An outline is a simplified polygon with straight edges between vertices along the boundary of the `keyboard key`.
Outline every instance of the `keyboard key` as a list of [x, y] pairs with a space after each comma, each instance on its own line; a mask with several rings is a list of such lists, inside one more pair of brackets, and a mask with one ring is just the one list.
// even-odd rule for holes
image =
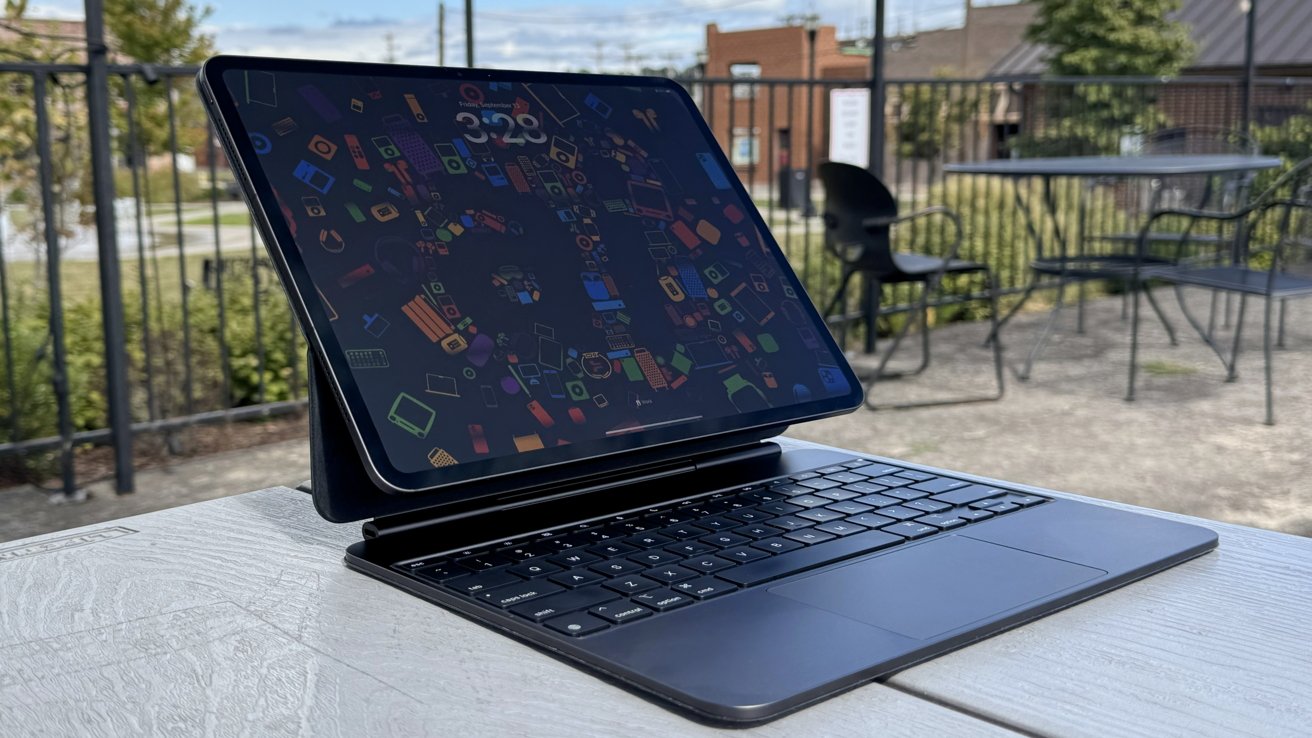
[[582, 587], [603, 581], [605, 577], [589, 570], [580, 568], [554, 574], [549, 576], [549, 580], [570, 588]]
[[603, 586], [614, 591], [624, 594], [635, 594], [659, 587], [657, 583], [649, 579], [636, 575], [629, 575], [606, 581]]
[[474, 572], [493, 570], [511, 564], [512, 560], [504, 556], [493, 553], [486, 553], [477, 555], [469, 556], [456, 560], [458, 564]]
[[985, 509], [978, 510], [968, 509], [956, 509], [951, 514], [968, 522], [974, 522], [993, 517], [993, 513]]
[[750, 542], [750, 538], [735, 533], [717, 533], [703, 537], [699, 540], [704, 543], [720, 548], [729, 548]]
[[919, 499], [904, 503], [905, 507], [913, 509], [922, 510], [929, 513], [936, 513], [951, 509], [952, 505], [930, 499]]
[[1001, 503], [988, 507], [987, 509], [996, 515], [1006, 514], [1022, 508], [1021, 506], [1010, 502], [1001, 502]]
[[649, 616], [654, 612], [642, 606], [625, 601], [600, 605], [590, 608], [588, 612], [598, 617], [616, 624], [621, 624]]
[[818, 473], [812, 472], [806, 472], [792, 475], [789, 478], [796, 482], [799, 482], [816, 478], [820, 476]]
[[458, 567], [451, 563], [442, 563], [440, 564], [432, 565], [416, 570], [414, 573], [420, 576], [434, 581], [441, 582], [460, 576], [468, 575], [469, 571], [462, 567]]
[[964, 488], [970, 486], [970, 483], [965, 481], [945, 478], [935, 478], [927, 481], [923, 481], [913, 485], [911, 487], [931, 494], [938, 494], [953, 490]]
[[865, 513], [861, 514], [855, 515], [848, 517], [846, 521], [864, 526], [877, 528], [897, 521], [892, 518], [886, 517], [871, 513]]
[[544, 623], [547, 627], [570, 636], [585, 636], [605, 629], [610, 626], [603, 620], [586, 613], [576, 613], [551, 620]]
[[1002, 498], [1003, 501], [1019, 505], [1022, 507], [1030, 507], [1046, 501], [1046, 499], [1038, 496], [1014, 493]]
[[828, 475], [845, 472], [847, 468], [840, 465], [833, 465], [815, 469], [815, 472], [822, 475]]
[[840, 482], [823, 478], [819, 478], [798, 482], [801, 486], [810, 488], [812, 490], [823, 490], [841, 486]]
[[737, 529], [734, 533], [758, 540], [772, 537], [780, 534], [782, 529], [772, 527], [768, 525], [751, 525]]
[[658, 590], [646, 592], [634, 596], [630, 598], [634, 603], [654, 610], [658, 612], [663, 612], [690, 604], [694, 601], [690, 596], [662, 588]]
[[483, 591], [523, 581], [521, 578], [503, 569], [475, 574], [471, 574], [447, 581], [445, 586], [456, 591], [469, 595], [475, 595]]
[[905, 486], [912, 484], [915, 480], [910, 479], [898, 476], [890, 476], [877, 477], [872, 480], [875, 483], [889, 488]]
[[771, 491], [777, 494], [786, 496], [792, 496], [802, 494], [810, 494], [816, 490], [795, 483], [779, 484], [771, 487]]
[[657, 533], [675, 540], [683, 540], [693, 538], [697, 538], [706, 534], [707, 530], [688, 524], [680, 524], [671, 526], [658, 530]]
[[[814, 525], [813, 521], [790, 515], [791, 516], [782, 516], [771, 520], [769, 525], [787, 530], [794, 530]], [[922, 513], [915, 513], [918, 515]]]
[[678, 592], [688, 594], [700, 600], [705, 600], [720, 596], [736, 590], [736, 586], [720, 579], [707, 576], [674, 585], [673, 589]]
[[515, 561], [521, 561], [556, 552], [555, 547], [540, 543], [533, 543], [531, 544], [518, 544], [498, 549], [497, 553]]
[[784, 536], [785, 538], [808, 545], [819, 543], [826, 541], [832, 540], [837, 537], [832, 534], [813, 529], [805, 529], [788, 532]]
[[680, 565], [691, 570], [704, 573], [709, 573], [733, 566], [733, 562], [714, 556], [702, 556], [683, 561]]
[[940, 494], [933, 495], [933, 499], [953, 505], [965, 505], [992, 497], [1000, 497], [1007, 493], [1006, 490], [999, 489], [982, 485], [972, 485]]
[[869, 505], [878, 508], [899, 504], [902, 500], [880, 494], [873, 494], [857, 498], [855, 501], [859, 503]]
[[640, 549], [659, 547], [673, 542], [674, 539], [669, 538], [656, 533], [644, 532], [622, 540], [624, 543]]
[[657, 566], [677, 561], [682, 557], [676, 554], [660, 549], [652, 549], [628, 555], [628, 559], [641, 565], [645, 568]]
[[535, 578], [561, 571], [562, 567], [542, 559], [534, 559], [509, 567], [508, 571], [526, 578]]
[[674, 554], [681, 558], [698, 555], [715, 551], [717, 547], [697, 541], [688, 541], [683, 543], [667, 547], [665, 550]]
[[819, 507], [830, 504], [831, 500], [813, 495], [804, 495], [800, 496], [789, 498], [789, 504], [796, 505], [805, 508]]
[[756, 560], [770, 555], [763, 551], [753, 548], [749, 545], [722, 550], [715, 555], [737, 563], [744, 563]]
[[907, 520], [924, 515], [926, 511], [912, 509], [902, 506], [881, 508], [878, 512], [880, 515], [898, 520]]
[[850, 469], [853, 472], [871, 478], [875, 478], [893, 474], [903, 470], [902, 469], [884, 464], [874, 463]]
[[818, 530], [838, 536], [845, 536], [860, 532], [867, 529], [866, 527], [846, 520], [824, 523], [815, 527], [814, 530]]
[[641, 571], [644, 568], [639, 564], [623, 559], [613, 559], [594, 564], [589, 567], [592, 570], [607, 577], [613, 577]]
[[737, 510], [725, 514], [725, 517], [739, 522], [745, 524], [749, 524], [763, 522], [773, 517], [767, 513], [753, 509], [744, 509], [742, 510]]
[[819, 546], [803, 548], [725, 570], [716, 575], [741, 586], [749, 586], [775, 579], [853, 556], [878, 550], [901, 543], [903, 538], [880, 531], [871, 530], [838, 539]]
[[587, 551], [604, 558], [608, 558], [622, 555], [634, 552], [639, 549], [617, 541], [615, 542], [609, 542], [588, 547]]
[[928, 515], [915, 519], [915, 522], [927, 525], [931, 525], [941, 529], [947, 530], [967, 525], [966, 521], [949, 513], [943, 514]]
[[819, 523], [827, 522], [845, 517], [845, 514], [824, 508], [818, 508], [799, 513], [797, 517], [807, 519]]
[[904, 501], [913, 500], [929, 496], [928, 493], [910, 488], [904, 488], [902, 489], [894, 489], [888, 490], [882, 493], [883, 495], [896, 498]]
[[918, 481], [923, 482], [936, 479], [936, 475], [924, 472], [909, 470], [903, 470], [896, 473], [899, 476]]
[[547, 556], [547, 560], [558, 565], [566, 567], [570, 567], [587, 565], [601, 560], [602, 558], [580, 549], [570, 549], [554, 555]]
[[897, 534], [913, 540], [925, 537], [938, 532], [938, 529], [932, 526], [910, 521], [904, 521], [880, 529], [886, 532]]
[[845, 484], [854, 483], [864, 481], [865, 477], [851, 472], [844, 471], [836, 473], [826, 474], [825, 479]]
[[854, 459], [843, 463], [840, 465], [849, 469], [855, 469], [872, 464], [868, 459]]
[[739, 522], [720, 516], [711, 516], [692, 521], [696, 526], [713, 531], [718, 531], [731, 529], [740, 525]]
[[759, 508], [763, 512], [774, 515], [785, 515], [805, 509], [791, 504], [779, 502], [762, 504]]
[[781, 500], [786, 497], [785, 493], [762, 490], [754, 490], [741, 494], [742, 498], [751, 500], [758, 503], [767, 503]]
[[696, 577], [697, 573], [688, 569], [676, 565], [654, 568], [643, 572], [643, 575], [656, 581], [668, 584], [679, 582]]
[[826, 509], [842, 513], [846, 515], [852, 515], [873, 510], [872, 506], [866, 505], [853, 501], [845, 501], [826, 506]]
[[848, 490], [845, 488], [841, 487], [817, 492], [815, 496], [823, 497], [830, 500], [840, 501], [852, 499], [861, 496], [861, 493]]
[[872, 483], [867, 481], [844, 485], [841, 489], [852, 491], [861, 494], [871, 494], [883, 491], [889, 488], [882, 485]]
[[597, 586], [565, 591], [511, 607], [509, 611], [518, 616], [537, 622], [619, 599], [621, 595]]
[[531, 600], [563, 591], [561, 586], [543, 580], [529, 580], [480, 592], [477, 596], [480, 600], [504, 609]]
[[801, 548], [805, 545], [782, 537], [777, 537], [753, 542], [750, 546], [768, 553], [779, 554]]

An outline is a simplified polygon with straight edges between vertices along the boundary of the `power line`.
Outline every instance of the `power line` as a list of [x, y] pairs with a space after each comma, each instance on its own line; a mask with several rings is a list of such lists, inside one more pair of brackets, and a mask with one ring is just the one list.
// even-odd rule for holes
[[663, 19], [674, 17], [684, 17], [724, 11], [762, 2], [766, 0], [729, 0], [713, 6], [632, 13], [625, 15], [590, 15], [584, 16], [528, 15], [475, 11], [476, 16], [493, 20], [533, 24], [568, 24], [610, 22], [627, 22]]

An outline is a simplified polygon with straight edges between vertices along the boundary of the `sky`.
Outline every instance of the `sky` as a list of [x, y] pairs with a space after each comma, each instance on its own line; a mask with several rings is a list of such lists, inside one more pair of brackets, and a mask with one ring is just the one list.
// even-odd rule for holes
[[[609, 71], [636, 71], [641, 66], [689, 67], [705, 41], [705, 24], [717, 21], [722, 31], [778, 25], [787, 14], [817, 13], [825, 24], [836, 25], [841, 38], [869, 35], [874, 0], [564, 0], [546, 3], [529, 0], [474, 0], [475, 63], [479, 66], [549, 70], [596, 70]], [[386, 61], [389, 43], [396, 62], [430, 64], [437, 62], [437, 2], [365, 3], [356, 0], [215, 0], [204, 30], [214, 36], [218, 50], [227, 53], [368, 61]], [[961, 24], [966, 0], [887, 0], [888, 33], [915, 31]], [[446, 64], [463, 66], [465, 55], [464, 0], [446, 1]], [[84, 13], [82, 0], [46, 0], [31, 3], [27, 16], [81, 18]], [[977, 6], [1013, 0], [975, 0]]]

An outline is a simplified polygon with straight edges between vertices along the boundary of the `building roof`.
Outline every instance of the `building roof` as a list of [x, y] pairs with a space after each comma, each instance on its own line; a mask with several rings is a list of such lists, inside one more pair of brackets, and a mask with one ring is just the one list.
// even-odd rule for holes
[[[1192, 38], [1197, 46], [1196, 56], [1187, 70], [1204, 71], [1241, 67], [1243, 63], [1246, 23], [1237, 0], [1184, 0], [1180, 10], [1172, 14], [1173, 18], [1189, 25]], [[1258, 7], [1255, 59], [1259, 67], [1312, 67], [1312, 36], [1307, 32], [1312, 26], [1312, 0], [1260, 0]], [[996, 64], [989, 72], [995, 76], [1017, 76], [1038, 75], [1046, 71], [1047, 48], [1042, 45], [1023, 42]]]

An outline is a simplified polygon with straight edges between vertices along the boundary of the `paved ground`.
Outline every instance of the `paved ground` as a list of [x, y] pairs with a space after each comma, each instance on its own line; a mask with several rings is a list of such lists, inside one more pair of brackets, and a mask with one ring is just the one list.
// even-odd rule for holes
[[[1028, 383], [1018, 383], [1010, 372], [1003, 401], [900, 411], [858, 412], [789, 429], [791, 435], [859, 450], [1094, 496], [1304, 535], [1312, 535], [1312, 486], [1306, 472], [1312, 449], [1312, 384], [1303, 380], [1312, 374], [1312, 315], [1309, 304], [1290, 304], [1290, 349], [1276, 353], [1277, 426], [1263, 425], [1259, 310], [1250, 310], [1239, 381], [1225, 384], [1220, 364], [1185, 324], [1168, 292], [1160, 296], [1181, 337], [1181, 345], [1171, 348], [1160, 325], [1146, 316], [1139, 400], [1124, 402], [1128, 335], [1117, 298], [1091, 302], [1086, 334], [1075, 334], [1073, 313], [1062, 323]], [[41, 492], [22, 488], [0, 491], [0, 541], [279, 484], [295, 484], [309, 476], [306, 443], [293, 441], [180, 462], [172, 467], [139, 472], [137, 494], [118, 498], [104, 485], [95, 486], [89, 503], [52, 507]], [[933, 333], [935, 364], [919, 378], [881, 383], [877, 394], [890, 400], [986, 391], [988, 352], [979, 347], [983, 323], [942, 327]], [[1018, 317], [1004, 334], [1010, 363], [1021, 361], [1044, 316], [1029, 312]], [[903, 357], [913, 358], [914, 344]]]

